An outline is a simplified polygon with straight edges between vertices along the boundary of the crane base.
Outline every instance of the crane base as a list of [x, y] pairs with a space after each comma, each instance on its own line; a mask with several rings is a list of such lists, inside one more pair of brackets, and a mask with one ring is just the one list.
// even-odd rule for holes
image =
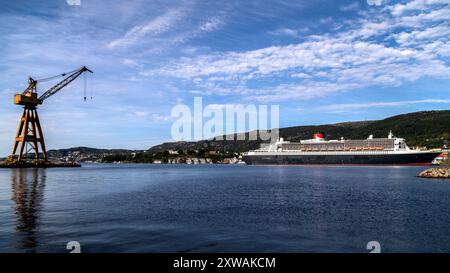
[[0, 168], [44, 168], [65, 167], [81, 167], [81, 164], [75, 163], [63, 162], [65, 163], [55, 163], [47, 161], [47, 162], [41, 161], [43, 162], [21, 162], [17, 161], [15, 162], [4, 162], [0, 163]]

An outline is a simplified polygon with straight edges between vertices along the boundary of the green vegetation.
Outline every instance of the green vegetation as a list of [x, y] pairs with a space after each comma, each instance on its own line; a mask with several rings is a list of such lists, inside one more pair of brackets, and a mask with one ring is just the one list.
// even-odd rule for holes
[[134, 152], [136, 152], [132, 150], [120, 149], [101, 149], [85, 147], [76, 147], [72, 148], [64, 149], [52, 150], [48, 150], [47, 153], [49, 157], [57, 157], [66, 156], [70, 153], [77, 152], [77, 153], [90, 154], [96, 154], [117, 153], [121, 153], [125, 154]]
[[220, 163], [225, 159], [235, 157], [236, 155], [232, 153], [224, 153], [210, 154], [210, 151], [204, 149], [196, 150], [190, 150], [192, 149], [184, 150], [179, 149], [176, 153], [172, 154], [169, 151], [157, 152], [152, 153], [147, 151], [146, 152], [114, 154], [105, 156], [102, 161], [108, 163], [117, 162], [140, 163], [153, 163], [156, 161], [163, 163], [167, 163], [171, 161], [177, 160], [178, 163], [186, 163], [188, 159], [193, 158], [208, 160], [213, 163]]
[[443, 161], [440, 165], [441, 166], [450, 167], [450, 158], [446, 159], [448, 160]]
[[349, 137], [363, 137], [373, 133], [375, 137], [385, 136], [390, 129], [397, 136], [405, 138], [410, 147], [440, 148], [444, 146], [448, 146], [450, 138], [450, 111], [426, 111], [400, 115], [382, 120], [373, 122], [367, 126], [359, 129], [352, 133]]

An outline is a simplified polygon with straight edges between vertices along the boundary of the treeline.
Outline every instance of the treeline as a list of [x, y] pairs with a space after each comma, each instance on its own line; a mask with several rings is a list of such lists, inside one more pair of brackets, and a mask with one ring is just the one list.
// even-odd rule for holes
[[106, 163], [122, 162], [133, 163], [154, 163], [155, 161], [159, 161], [163, 163], [167, 163], [171, 161], [176, 160], [180, 163], [186, 163], [190, 159], [194, 158], [199, 159], [209, 159], [213, 163], [218, 163], [222, 162], [225, 158], [232, 158], [237, 156], [237, 154], [231, 153], [222, 153], [214, 151], [210, 153], [212, 151], [206, 149], [194, 150], [183, 150], [179, 149], [176, 153], [171, 153], [167, 151], [151, 153], [151, 152], [128, 153], [114, 154], [103, 157], [102, 161]]

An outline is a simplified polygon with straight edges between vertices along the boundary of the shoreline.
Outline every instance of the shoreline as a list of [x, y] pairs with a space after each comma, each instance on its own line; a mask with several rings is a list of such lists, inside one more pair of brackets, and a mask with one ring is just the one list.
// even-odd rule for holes
[[439, 167], [428, 169], [425, 170], [418, 174], [417, 176], [422, 178], [441, 179], [449, 179], [450, 177], [450, 167], [448, 166], [439, 166]]

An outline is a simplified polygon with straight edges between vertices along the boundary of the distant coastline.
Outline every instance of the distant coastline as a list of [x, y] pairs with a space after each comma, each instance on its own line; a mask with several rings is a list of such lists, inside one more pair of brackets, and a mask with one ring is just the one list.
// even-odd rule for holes
[[[184, 164], [222, 164], [237, 163], [240, 153], [259, 148], [262, 141], [258, 140], [218, 140], [186, 141], [163, 143], [144, 150], [112, 149], [100, 149], [85, 147], [78, 147], [66, 149], [48, 150], [49, 159], [56, 162], [117, 163], [161, 163]], [[450, 137], [450, 110], [441, 111], [424, 111], [398, 115], [381, 120], [346, 122], [333, 124], [300, 126], [280, 128], [280, 137], [293, 142], [310, 138], [314, 132], [326, 132], [325, 139], [339, 139], [343, 137], [347, 139], [363, 139], [371, 135], [375, 137], [385, 136], [391, 130], [396, 134], [405, 138], [408, 146], [426, 148], [448, 148]]]

